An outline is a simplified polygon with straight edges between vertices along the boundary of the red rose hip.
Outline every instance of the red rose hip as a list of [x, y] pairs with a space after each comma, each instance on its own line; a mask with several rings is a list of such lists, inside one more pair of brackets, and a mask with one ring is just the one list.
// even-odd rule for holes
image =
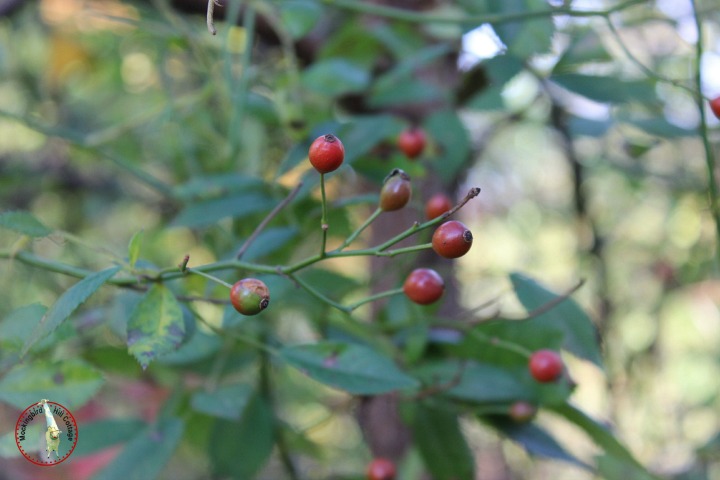
[[425, 214], [427, 219], [430, 220], [434, 219], [451, 210], [453, 206], [452, 200], [444, 193], [436, 193], [426, 202], [425, 209]]
[[552, 382], [558, 379], [562, 374], [564, 366], [562, 359], [559, 353], [553, 350], [544, 349], [536, 351], [531, 355], [528, 366], [532, 377], [539, 382], [544, 383]]
[[441, 224], [435, 231], [432, 237], [432, 247], [436, 253], [445, 258], [457, 258], [463, 256], [470, 250], [473, 240], [473, 236], [469, 229], [461, 222], [453, 220]]
[[397, 140], [398, 148], [410, 159], [415, 159], [422, 153], [426, 145], [426, 136], [424, 131], [419, 127], [411, 127], [400, 133]]
[[720, 96], [718, 96], [711, 100], [709, 103], [710, 108], [714, 115], [719, 119], [720, 119]]
[[388, 176], [385, 181], [380, 193], [380, 200], [379, 205], [382, 211], [394, 211], [403, 208], [408, 202], [411, 196], [412, 190], [409, 176], [403, 170], [395, 168]]
[[403, 285], [403, 291], [410, 300], [421, 305], [427, 305], [435, 302], [444, 294], [444, 282], [441, 276], [435, 270], [423, 268], [419, 268], [412, 271], [406, 279]]
[[376, 458], [368, 465], [367, 472], [367, 480], [394, 480], [396, 477], [396, 469], [394, 463], [390, 460], [382, 458]]
[[344, 159], [344, 147], [339, 138], [331, 134], [326, 134], [315, 139], [309, 148], [308, 157], [310, 162], [317, 171], [322, 174], [331, 172], [340, 167]]
[[269, 290], [263, 281], [253, 278], [245, 278], [235, 283], [232, 287], [230, 293], [230, 299], [233, 306], [238, 312], [244, 315], [256, 315], [269, 306]]

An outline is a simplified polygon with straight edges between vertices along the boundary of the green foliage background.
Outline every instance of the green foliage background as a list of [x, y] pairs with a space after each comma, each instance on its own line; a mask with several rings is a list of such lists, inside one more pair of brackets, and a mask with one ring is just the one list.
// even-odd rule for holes
[[[228, 3], [216, 37], [208, 33], [202, 16], [180, 13], [169, 1], [40, 1], [0, 19], [0, 456], [11, 478], [36, 478], [37, 469], [20, 457], [13, 441], [14, 418], [28, 405], [47, 397], [79, 413], [79, 448], [52, 478], [361, 478], [373, 454], [355, 414], [366, 397], [391, 393], [412, 440], [398, 461], [401, 479], [432, 478], [507, 478], [718, 478], [719, 286], [717, 279], [718, 200], [713, 175], [719, 125], [704, 106], [720, 89], [711, 67], [698, 68], [719, 62], [720, 9], [710, 0], [672, 12], [667, 2], [600, 2], [590, 11], [575, 3], [532, 0], [438, 2], [432, 10], [411, 11], [350, 0], [261, 0]], [[294, 265], [315, 254], [321, 241], [319, 177], [305, 161], [310, 141], [327, 131], [339, 135], [346, 148], [346, 165], [327, 178], [331, 245], [340, 244], [374, 209], [381, 180], [395, 166], [409, 171], [416, 188], [409, 215], [422, 222], [422, 203], [437, 189], [459, 199], [474, 185], [484, 190], [456, 214], [476, 235], [469, 255], [437, 267], [452, 285], [451, 310], [411, 305], [401, 294], [349, 312], [337, 308], [363, 299], [383, 280], [398, 288], [407, 272], [429, 258], [415, 252], [394, 257], [381, 272], [364, 256], [324, 260], [278, 276], [274, 267]], [[257, 317], [240, 317], [227, 303], [227, 289], [196, 275], [182, 275], [177, 266], [188, 253], [191, 268], [209, 264], [213, 274], [230, 283], [253, 271], [271, 287], [271, 307]], [[501, 54], [458, 71], [463, 33], [489, 22], [505, 46]], [[540, 348], [563, 349], [570, 377], [550, 385], [538, 385], [527, 372], [527, 353]], [[393, 145], [398, 132], [417, 121], [431, 140], [422, 160], [410, 163]], [[273, 219], [236, 264], [232, 258], [268, 213], [302, 182], [296, 197]], [[507, 408], [520, 399], [542, 407], [533, 423], [517, 424], [507, 419]], [[315, 42], [309, 58], [300, 54], [302, 42]], [[700, 45], [687, 31], [702, 25]], [[368, 248], [378, 231], [359, 239]]]

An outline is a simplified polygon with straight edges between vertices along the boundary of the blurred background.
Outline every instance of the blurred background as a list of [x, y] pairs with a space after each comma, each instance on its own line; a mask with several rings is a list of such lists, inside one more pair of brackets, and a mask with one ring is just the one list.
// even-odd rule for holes
[[[218, 260], [218, 253], [235, 249], [252, 224], [308, 171], [301, 161], [314, 134], [364, 115], [382, 115], [355, 129], [346, 145], [351, 165], [340, 173], [346, 184], [329, 187], [332, 198], [366, 194], [386, 172], [388, 163], [397, 161], [428, 189], [441, 187], [458, 200], [475, 184], [484, 190], [458, 214], [476, 235], [473, 250], [454, 264], [456, 310], [519, 312], [506, 275], [521, 270], [561, 293], [584, 281], [575, 297], [597, 324], [606, 371], [567, 355], [577, 387], [572, 400], [594, 416], [606, 420], [643, 465], [669, 479], [720, 479], [720, 355], [720, 291], [716, 227], [710, 207], [706, 139], [712, 156], [720, 154], [720, 124], [707, 107], [707, 99], [720, 95], [720, 5], [713, 0], [695, 1], [705, 51], [698, 57], [698, 31], [692, 3], [685, 0], [635, 2], [611, 12], [620, 3], [599, 0], [486, 2], [463, 1], [317, 2], [311, 0], [238, 2], [216, 7], [217, 37], [207, 33], [204, 1], [181, 0], [1, 0], [0, 5], [0, 210], [28, 210], [45, 224], [79, 237], [82, 243], [53, 238], [33, 241], [35, 254], [97, 271], [107, 265], [106, 251], [123, 253], [135, 232], [144, 231], [143, 257], [162, 267], [176, 265], [185, 252], [196, 265]], [[122, 342], [97, 326], [129, 311], [124, 295], [107, 288], [54, 336], [53, 361], [81, 355], [103, 370], [102, 378], [89, 375], [81, 386], [90, 392], [76, 411], [82, 434], [82, 423], [125, 413], [150, 422], [171, 395], [170, 375], [159, 369], [150, 379], [129, 356], [93, 347], [99, 339], [116, 348]], [[296, 373], [285, 371], [284, 420], [305, 431], [326, 453], [309, 464], [310, 478], [347, 478], [362, 470], [369, 454], [354, 420], [350, 396], [322, 389], [323, 403], [315, 403], [317, 386], [304, 384]], [[594, 476], [570, 464], [530, 458], [524, 450], [491, 430], [465, 425], [481, 479], [579, 479]], [[17, 318], [17, 309], [33, 304], [49, 305], [76, 280], [11, 260], [7, 253], [0, 264], [0, 319]], [[203, 423], [185, 426], [198, 429], [171, 456], [161, 478], [208, 478], [208, 457], [198, 448], [210, 433]], [[11, 436], [18, 409], [7, 402], [0, 405], [0, 477], [18, 479], [35, 475], [19, 456]], [[403, 159], [388, 145], [403, 127], [420, 123], [429, 134], [428, 152], [419, 164]], [[53, 470], [54, 478], [88, 478], [118, 454], [118, 446], [82, 455]], [[551, 425], [564, 446], [581, 457], [594, 454], [593, 447], [547, 414], [537, 421]], [[303, 319], [313, 312], [288, 305], [278, 327], [281, 337], [304, 338]], [[359, 260], [336, 269], [360, 283], [376, 275], [368, 261]], [[453, 22], [442, 19], [516, 14], [530, 14], [517, 23]], [[383, 6], [436, 18], [432, 22], [375, 15]], [[203, 304], [196, 308], [221, 325], [226, 316], [221, 305]], [[0, 230], [0, 250], [19, 249], [17, 234]], [[208, 187], [232, 193], [233, 205], [206, 198]], [[0, 322], [0, 337], [11, 343], [18, 320]], [[188, 367], [182, 380], [187, 386], [204, 381], [204, 372]], [[552, 8], [605, 14], [532, 16]], [[274, 457], [258, 478], [282, 478]], [[294, 248], [305, 249], [305, 222], [296, 225]], [[699, 115], [696, 79], [699, 58], [704, 114]], [[191, 279], [191, 290], [202, 296], [212, 292], [204, 283]], [[202, 177], [230, 173], [224, 182], [203, 184]], [[416, 190], [412, 208], [421, 212], [425, 192]], [[0, 399], [15, 387], [0, 383]]]

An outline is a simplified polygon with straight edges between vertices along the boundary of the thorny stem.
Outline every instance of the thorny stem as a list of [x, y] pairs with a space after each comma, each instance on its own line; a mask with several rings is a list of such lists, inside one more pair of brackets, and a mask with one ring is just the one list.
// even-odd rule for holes
[[716, 234], [716, 243], [715, 247], [716, 269], [720, 263], [720, 203], [716, 173], [716, 163], [713, 151], [708, 136], [707, 118], [705, 108], [705, 101], [702, 94], [702, 77], [703, 35], [702, 22], [699, 16], [697, 8], [696, 0], [691, 0], [693, 8], [693, 14], [697, 31], [697, 38], [695, 56], [695, 71], [694, 78], [697, 91], [695, 97], [700, 116], [699, 132], [702, 139], [703, 146], [705, 153], [705, 161], [708, 174], [708, 187], [710, 210], [715, 224]]
[[298, 193], [304, 184], [300, 181], [297, 186], [288, 194], [286, 198], [273, 208], [273, 210], [261, 221], [236, 254], [236, 259], [240, 260], [244, 254], [257, 237], [277, 214], [291, 202]]

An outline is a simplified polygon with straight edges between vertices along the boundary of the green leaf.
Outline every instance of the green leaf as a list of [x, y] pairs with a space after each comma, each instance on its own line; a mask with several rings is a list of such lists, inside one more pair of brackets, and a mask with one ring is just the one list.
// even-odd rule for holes
[[346, 151], [345, 162], [351, 162], [369, 152], [379, 143], [383, 140], [393, 137], [399, 133], [404, 125], [394, 116], [382, 114], [384, 115], [371, 115], [354, 117], [352, 121], [343, 125], [339, 133]]
[[338, 58], [334, 58], [314, 63], [310, 68], [304, 71], [301, 80], [304, 86], [309, 89], [327, 96], [336, 96], [352, 92], [356, 92], [364, 90], [368, 86], [370, 79], [370, 73], [363, 67], [343, 59]]
[[175, 350], [183, 340], [185, 329], [181, 307], [172, 293], [167, 287], [161, 284], [153, 286], [136, 306], [128, 322], [127, 329], [127, 337], [128, 353], [133, 354], [144, 369], [158, 356]]
[[92, 454], [108, 447], [114, 445], [128, 441], [137, 435], [137, 432], [143, 429], [147, 424], [141, 419], [102, 419], [88, 423], [82, 422], [82, 434], [78, 438], [78, 442], [73, 453], [74, 456], [82, 456]]
[[240, 421], [236, 422], [223, 419], [216, 420], [212, 427], [209, 444], [209, 455], [214, 473], [219, 476], [242, 479], [254, 478], [271, 456], [275, 440], [275, 419], [267, 401], [256, 395], [252, 397], [246, 408]]
[[214, 224], [222, 219], [230, 217], [241, 219], [260, 212], [271, 209], [275, 203], [271, 197], [261, 193], [249, 192], [231, 196], [206, 200], [200, 200], [186, 205], [172, 221], [170, 226], [182, 226], [196, 228]]
[[37, 238], [44, 237], [51, 234], [52, 230], [48, 228], [28, 212], [20, 211], [8, 211], [0, 214], [0, 227], [12, 230], [22, 234]]
[[5, 349], [20, 350], [30, 336], [32, 332], [42, 319], [47, 311], [46, 307], [38, 303], [34, 303], [19, 308], [12, 312], [4, 319], [0, 323], [0, 344]]
[[610, 76], [600, 76], [577, 74], [552, 75], [549, 79], [566, 89], [595, 101], [606, 103], [622, 103], [635, 101], [646, 103], [651, 103], [657, 100], [653, 83], [648, 80], [626, 81]]
[[280, 13], [280, 19], [290, 35], [294, 39], [299, 39], [308, 33], [313, 27], [321, 16], [323, 11], [322, 7], [316, 1], [302, 0], [287, 0], [280, 3], [279, 7]]
[[452, 381], [453, 385], [443, 391], [442, 395], [460, 400], [484, 403], [494, 403], [511, 401], [519, 398], [532, 399], [536, 397], [535, 392], [519, 378], [516, 371], [470, 361], [462, 362], [450, 360], [429, 363], [422, 366], [413, 372], [415, 376], [430, 385], [447, 383]]
[[429, 134], [439, 145], [442, 151], [440, 155], [442, 159], [442, 168], [438, 169], [438, 174], [446, 184], [452, 182], [458, 174], [460, 170], [466, 163], [471, 153], [469, 136], [462, 122], [455, 111], [451, 110], [437, 111], [428, 117], [424, 125]]
[[101, 373], [82, 360], [78, 359], [69, 359], [55, 364], [44, 361], [36, 361], [30, 364], [20, 364], [11, 369], [0, 381], [0, 400], [5, 402], [17, 408], [23, 409], [43, 398], [47, 398], [57, 402], [69, 408], [79, 408], [92, 397], [104, 382]]
[[139, 256], [141, 248], [143, 235], [143, 231], [142, 230], [135, 233], [131, 239], [128, 246], [128, 259], [131, 269], [134, 268]]
[[[504, 44], [508, 46], [508, 51], [520, 58], [526, 58], [538, 53], [549, 52], [554, 31], [553, 21], [550, 16], [492, 25], [496, 32]], [[543, 0], [488, 0], [489, 13], [501, 14], [528, 13], [539, 10], [546, 11], [548, 7], [547, 2]]]
[[533, 423], [517, 423], [505, 417], [494, 416], [484, 419], [486, 422], [509, 438], [522, 446], [530, 455], [562, 461], [574, 464], [584, 469], [591, 470], [590, 466], [583, 462], [563, 448], [548, 432], [539, 426]]
[[474, 463], [472, 455], [460, 428], [458, 417], [454, 412], [446, 411], [428, 407], [417, 403], [412, 409], [412, 420], [411, 427], [413, 434], [413, 439], [424, 461], [434, 480], [472, 480], [474, 476]]
[[193, 394], [191, 402], [192, 406], [196, 411], [220, 418], [224, 418], [232, 420], [239, 420], [253, 393], [253, 388], [246, 384], [235, 384], [221, 386], [211, 392], [199, 391]]
[[619, 477], [607, 477], [610, 478], [637, 478], [641, 479], [650, 478], [654, 478], [646, 470], [607, 428], [603, 426], [583, 412], [570, 404], [566, 403], [565, 404], [553, 407], [551, 409], [581, 429], [611, 458], [615, 468], [621, 467], [624, 472], [634, 472], [631, 475]]
[[392, 360], [365, 346], [336, 342], [319, 342], [315, 344], [300, 345], [284, 347], [280, 352], [280, 356], [288, 363], [321, 383], [356, 394], [369, 395], [416, 387], [419, 383], [414, 379], [398, 369]]
[[238, 193], [242, 193], [261, 190], [265, 187], [265, 183], [262, 179], [244, 174], [232, 173], [200, 176], [194, 176], [186, 183], [178, 186], [174, 189], [174, 193], [177, 198], [187, 201], [216, 198]]
[[[163, 418], [155, 424], [145, 429], [128, 443], [119, 455], [104, 469], [92, 477], [95, 480], [143, 480], [156, 478], [172, 456], [182, 437], [184, 429], [184, 424], [182, 420], [175, 418]], [[80, 442], [82, 433], [79, 432], [78, 438]]]
[[96, 291], [119, 271], [121, 267], [117, 266], [93, 274], [86, 277], [78, 282], [60, 296], [60, 298], [55, 302], [35, 328], [30, 336], [26, 341], [22, 351], [20, 355], [24, 356], [33, 344], [37, 341], [53, 331]]
[[[573, 299], [567, 298], [547, 311], [533, 318], [533, 322], [537, 324], [547, 324], [562, 331], [564, 335], [563, 347], [574, 354], [601, 366], [602, 361], [598, 344], [596, 328], [588, 316]], [[544, 288], [534, 280], [514, 272], [510, 277], [516, 294], [523, 306], [529, 311], [548, 305], [557, 299], [558, 295]]]
[[252, 261], [266, 256], [277, 251], [297, 239], [300, 232], [298, 228], [294, 226], [285, 226], [283, 227], [268, 228], [261, 232], [247, 250], [242, 258], [246, 261]]
[[670, 123], [666, 119], [657, 117], [659, 118], [639, 119], [631, 119], [623, 120], [641, 129], [647, 133], [654, 136], [669, 139], [696, 135], [697, 131], [691, 129], [687, 129]]
[[[189, 339], [177, 349], [159, 357], [157, 361], [164, 365], [186, 365], [198, 362], [211, 356], [219, 350], [222, 343], [219, 337], [213, 334], [207, 334], [201, 331], [195, 331]], [[237, 313], [232, 307], [228, 307], [233, 311]], [[191, 334], [186, 332], [186, 336]]]

